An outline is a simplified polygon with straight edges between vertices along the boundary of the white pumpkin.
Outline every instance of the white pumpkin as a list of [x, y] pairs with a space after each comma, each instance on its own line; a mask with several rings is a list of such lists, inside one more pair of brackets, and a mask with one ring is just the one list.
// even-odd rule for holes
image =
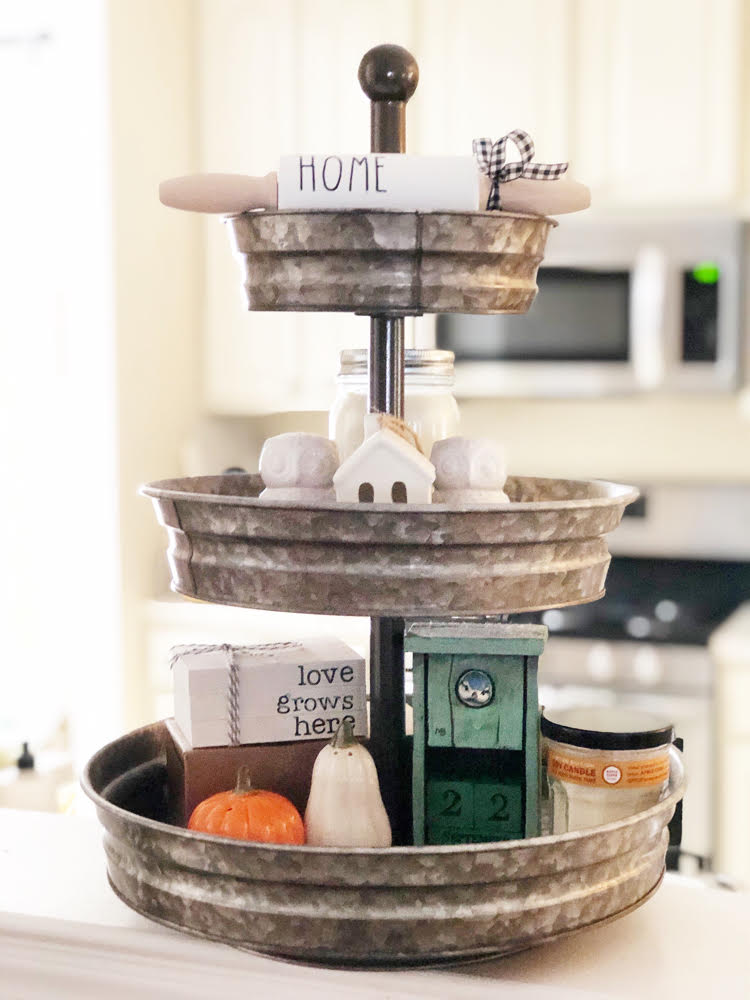
[[314, 764], [310, 793], [304, 817], [306, 844], [317, 846], [348, 847], [389, 847], [392, 842], [391, 828], [381, 797], [377, 772], [372, 756], [354, 737], [351, 722], [344, 721], [329, 744], [321, 750]]

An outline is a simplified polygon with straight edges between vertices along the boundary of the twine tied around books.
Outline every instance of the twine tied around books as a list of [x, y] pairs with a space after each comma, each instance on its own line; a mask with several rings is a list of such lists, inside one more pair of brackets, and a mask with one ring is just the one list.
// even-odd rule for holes
[[[502, 206], [500, 184], [522, 177], [543, 180], [555, 180], [564, 174], [570, 165], [566, 162], [552, 164], [532, 163], [535, 150], [533, 139], [524, 131], [517, 129], [510, 132], [495, 142], [488, 138], [473, 139], [472, 148], [481, 170], [490, 177], [491, 187], [486, 207], [487, 210], [499, 210]], [[521, 156], [519, 161], [506, 162], [507, 142], [513, 142]]]
[[185, 655], [203, 652], [208, 653], [221, 651], [225, 653], [227, 660], [228, 681], [227, 700], [227, 737], [229, 745], [236, 746], [241, 744], [239, 701], [240, 687], [239, 666], [236, 656], [259, 656], [272, 655], [280, 650], [302, 648], [303, 643], [298, 641], [286, 641], [246, 646], [233, 646], [229, 644], [200, 644], [175, 647], [170, 658], [170, 668], [174, 667], [176, 660]]

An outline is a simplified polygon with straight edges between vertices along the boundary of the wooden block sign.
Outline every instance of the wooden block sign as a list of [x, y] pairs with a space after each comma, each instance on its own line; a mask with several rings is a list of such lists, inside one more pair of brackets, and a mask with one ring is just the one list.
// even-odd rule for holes
[[240, 744], [250, 744], [330, 738], [345, 718], [353, 724], [355, 735], [367, 737], [367, 713], [364, 659], [342, 641], [329, 637], [316, 637], [295, 642], [261, 645], [253, 647], [211, 646], [175, 647], [172, 652], [175, 720], [191, 747], [223, 746], [233, 742], [230, 707], [233, 690], [236, 703], [237, 738]]
[[479, 175], [476, 162], [472, 156], [415, 156], [377, 153], [360, 155], [344, 154], [315, 154], [281, 157], [278, 178], [278, 208], [334, 210], [366, 209], [400, 211], [477, 211], [479, 196]]

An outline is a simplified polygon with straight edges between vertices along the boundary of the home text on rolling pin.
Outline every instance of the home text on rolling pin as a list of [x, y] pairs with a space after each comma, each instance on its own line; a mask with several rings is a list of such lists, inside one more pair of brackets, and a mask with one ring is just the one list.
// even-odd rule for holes
[[360, 209], [410, 211], [475, 211], [478, 205], [479, 189], [478, 170], [473, 157], [412, 156], [405, 154], [374, 153], [370, 154], [309, 154], [280, 157], [278, 177], [278, 210], [345, 210]]
[[[321, 184], [326, 191], [338, 191], [343, 183], [349, 192], [358, 191], [363, 194], [370, 193], [371, 189], [370, 182], [371, 172], [373, 178], [373, 190], [378, 193], [387, 193], [387, 189], [382, 184], [381, 174], [385, 166], [382, 155], [355, 157], [343, 157], [335, 155], [329, 155], [322, 158], [313, 156], [307, 158], [299, 156], [299, 191], [316, 191], [316, 184]], [[370, 166], [371, 161], [373, 166], [371, 171]]]

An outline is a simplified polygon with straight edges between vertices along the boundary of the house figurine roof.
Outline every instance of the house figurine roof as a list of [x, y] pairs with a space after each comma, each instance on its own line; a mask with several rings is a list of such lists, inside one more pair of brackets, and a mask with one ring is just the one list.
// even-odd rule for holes
[[365, 438], [364, 442], [343, 462], [334, 475], [333, 479], [337, 500], [344, 502], [357, 502], [363, 498], [359, 488], [368, 483], [372, 488], [371, 502], [389, 503], [402, 498], [394, 489], [394, 484], [402, 484], [405, 489], [405, 500], [411, 503], [430, 503], [435, 475], [435, 467], [423, 454], [400, 435], [387, 428], [381, 428]]

